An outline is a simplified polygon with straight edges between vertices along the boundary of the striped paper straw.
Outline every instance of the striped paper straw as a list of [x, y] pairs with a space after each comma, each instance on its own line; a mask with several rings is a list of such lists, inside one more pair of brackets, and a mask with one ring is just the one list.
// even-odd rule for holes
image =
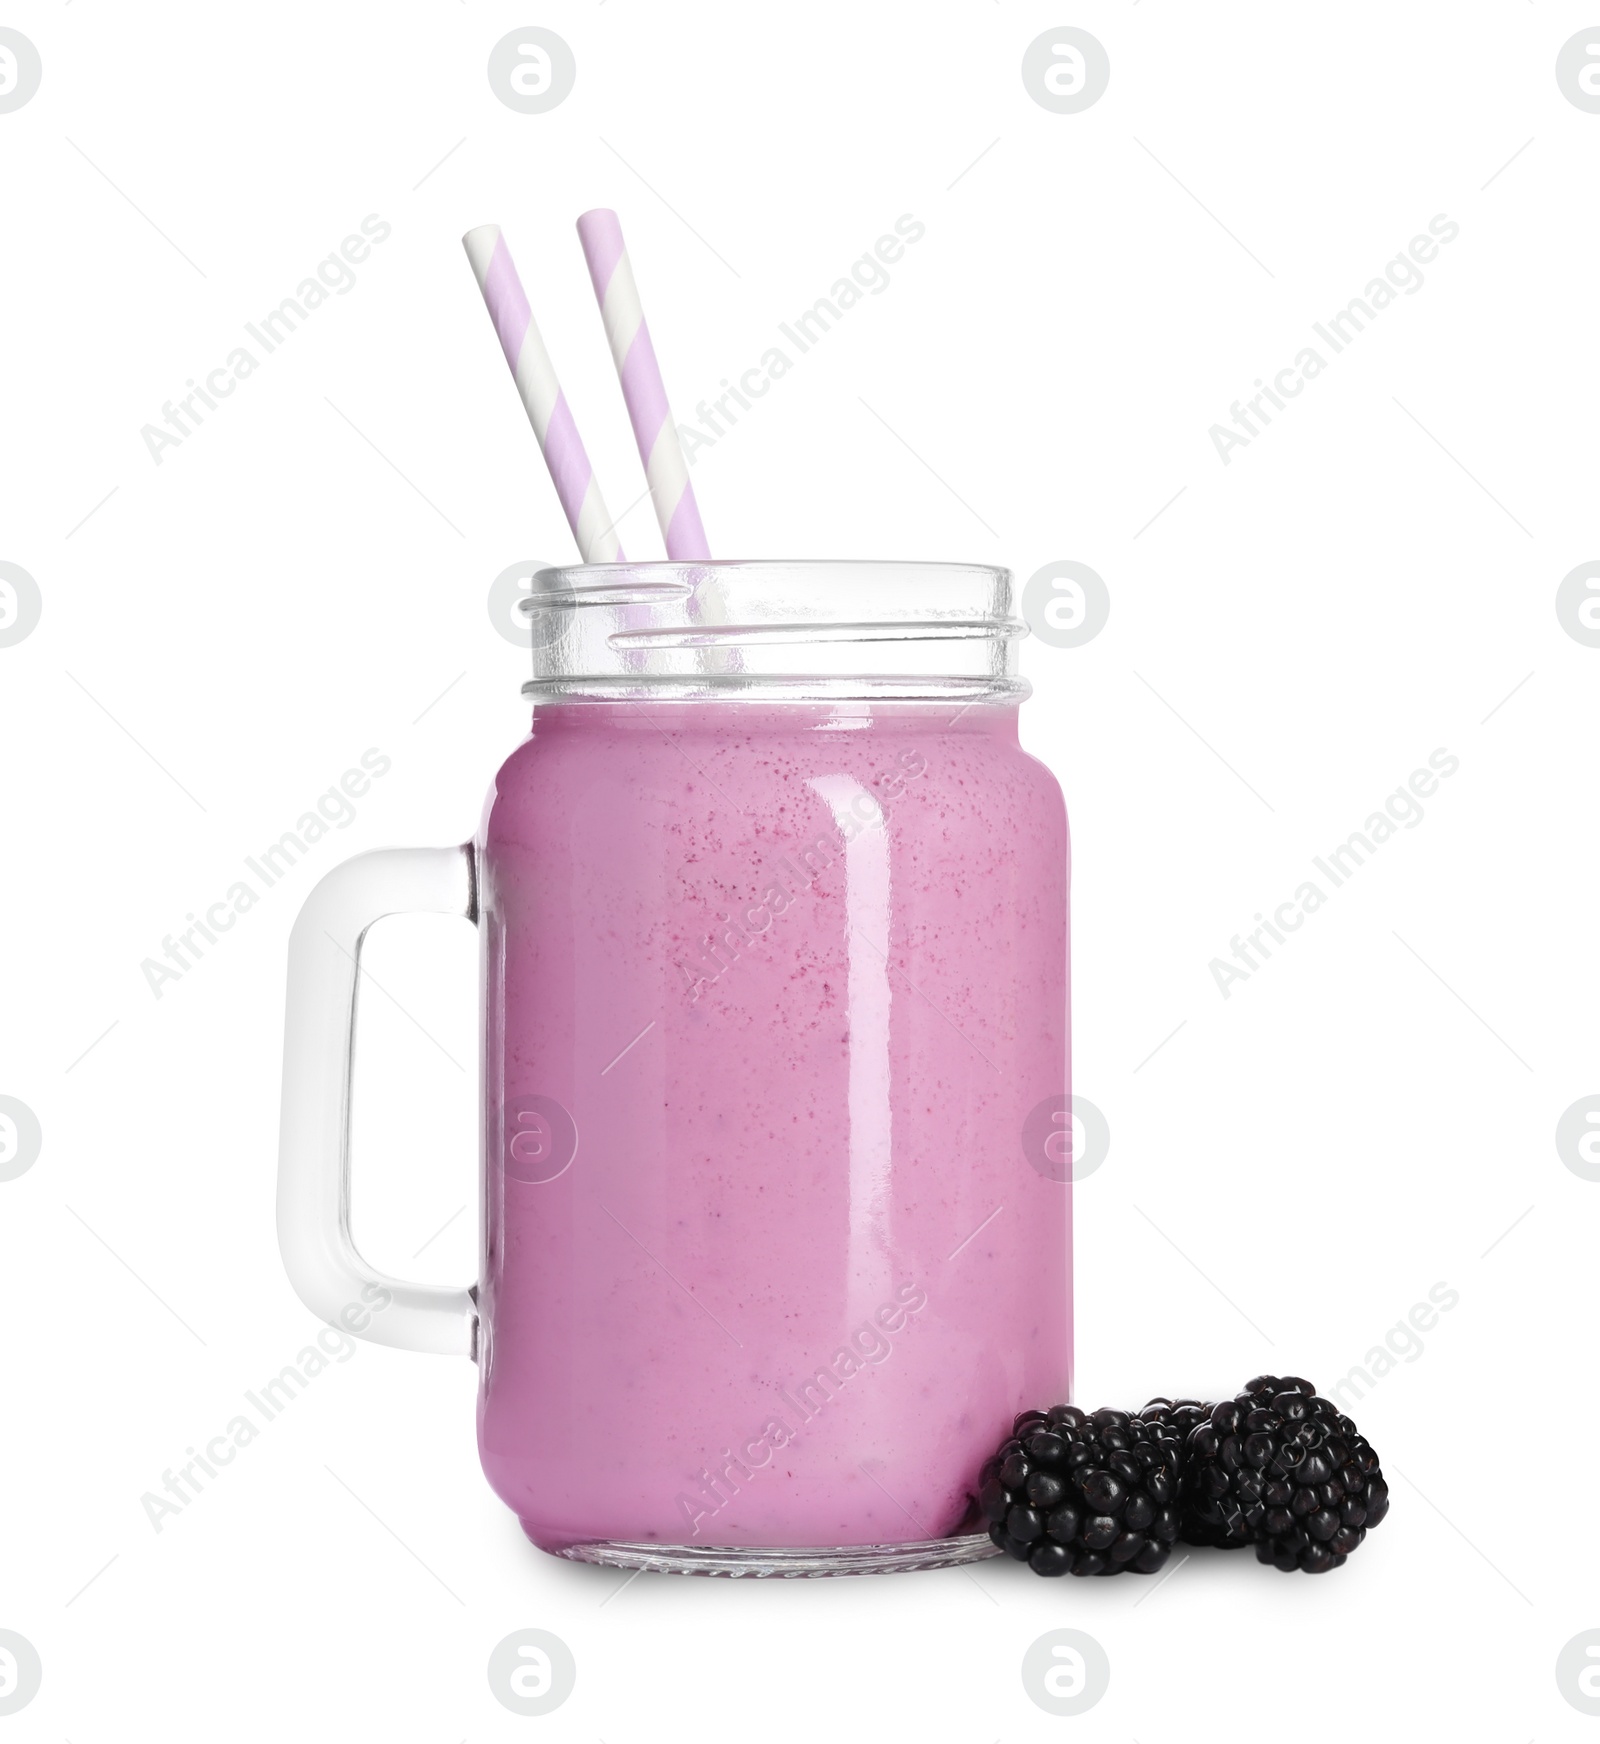
[[668, 556], [672, 560], [708, 560], [710, 553], [616, 213], [606, 208], [584, 213], [576, 222]]
[[466, 232], [462, 242], [584, 563], [611, 563], [625, 560], [569, 406], [559, 384], [499, 226], [483, 225]]

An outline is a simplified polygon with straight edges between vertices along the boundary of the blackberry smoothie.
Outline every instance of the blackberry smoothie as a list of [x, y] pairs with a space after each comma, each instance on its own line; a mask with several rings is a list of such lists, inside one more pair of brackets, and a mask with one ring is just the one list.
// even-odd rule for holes
[[843, 1547], [940, 1539], [964, 1527], [978, 1467], [1018, 1409], [1069, 1396], [1069, 1185], [1024, 1147], [1024, 1124], [1067, 1089], [1067, 830], [1062, 798], [1048, 770], [1020, 750], [1014, 706], [923, 701], [583, 701], [540, 703], [529, 736], [498, 773], [477, 850], [485, 997], [484, 1258], [479, 1288], [480, 1448], [487, 1476], [539, 1546], [562, 1553], [587, 1545]]

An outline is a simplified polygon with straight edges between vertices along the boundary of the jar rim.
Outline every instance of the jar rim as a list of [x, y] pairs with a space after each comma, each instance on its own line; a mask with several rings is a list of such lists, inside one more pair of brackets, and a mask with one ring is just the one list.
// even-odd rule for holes
[[[586, 584], [597, 588], [624, 585], [632, 578], [671, 588], [676, 594], [690, 591], [697, 576], [752, 572], [772, 580], [799, 571], [823, 580], [843, 579], [846, 573], [865, 573], [888, 581], [894, 572], [931, 576], [986, 578], [992, 584], [1009, 585], [1013, 571], [1002, 566], [960, 561], [912, 559], [788, 558], [730, 558], [686, 561], [651, 559], [603, 564], [541, 565], [531, 575], [534, 591], [566, 592]], [[539, 602], [531, 597], [521, 603], [524, 611], [536, 609]]]
[[793, 700], [837, 700], [846, 697], [1017, 702], [1030, 688], [1017, 674], [1016, 646], [1028, 629], [1016, 612], [1009, 569], [973, 563], [871, 559], [727, 559], [690, 562], [658, 561], [545, 567], [536, 571], [522, 609], [529, 620], [535, 671], [523, 694], [546, 699], [575, 696]]

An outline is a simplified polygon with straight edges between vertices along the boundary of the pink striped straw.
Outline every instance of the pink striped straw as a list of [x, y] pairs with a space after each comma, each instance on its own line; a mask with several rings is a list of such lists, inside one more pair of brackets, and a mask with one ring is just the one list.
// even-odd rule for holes
[[606, 208], [586, 212], [576, 221], [578, 230], [667, 552], [669, 559], [687, 561], [708, 560], [710, 553], [616, 213]]
[[462, 241], [584, 564], [625, 561], [579, 433], [550, 361], [499, 226], [483, 225], [466, 232]]

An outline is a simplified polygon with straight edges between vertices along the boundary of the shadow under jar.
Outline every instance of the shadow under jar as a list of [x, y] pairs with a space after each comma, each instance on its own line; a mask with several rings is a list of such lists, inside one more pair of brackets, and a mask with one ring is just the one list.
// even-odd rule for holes
[[[403, 850], [386, 887], [369, 854], [332, 873], [307, 904], [292, 950], [281, 1232], [288, 1269], [306, 1301], [328, 1317], [373, 1287], [394, 1299], [361, 1330], [386, 1342], [477, 1353], [482, 1466], [533, 1542], [556, 1554], [619, 1566], [735, 1574], [825, 1574], [939, 1566], [995, 1553], [971, 1511], [977, 1468], [1023, 1408], [1068, 1397], [1071, 1362], [1066, 819], [1057, 783], [1017, 742], [1016, 620], [1006, 571], [944, 564], [735, 562], [581, 567], [540, 571], [529, 603], [534, 659], [532, 731], [497, 774], [477, 841], [464, 850]], [[480, 925], [483, 1001], [482, 1274], [470, 1293], [403, 1284], [371, 1271], [349, 1245], [344, 1132], [306, 1108], [344, 1093], [357, 974], [311, 937], [340, 904], [351, 959], [377, 913], [453, 906]], [[320, 1040], [297, 1034], [297, 1009], [333, 992]]]

